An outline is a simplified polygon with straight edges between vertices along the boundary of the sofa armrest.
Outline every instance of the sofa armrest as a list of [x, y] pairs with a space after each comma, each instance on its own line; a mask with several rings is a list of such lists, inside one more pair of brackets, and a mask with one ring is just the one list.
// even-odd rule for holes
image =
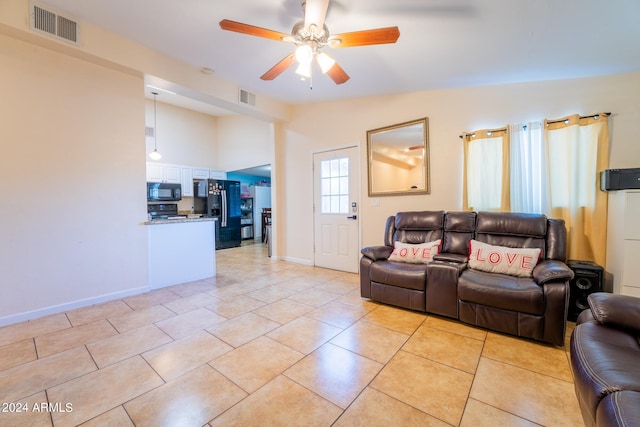
[[605, 326], [630, 331], [636, 334], [640, 334], [640, 298], [626, 295], [612, 294], [604, 292], [597, 292], [589, 295], [588, 300], [591, 311], [596, 321]]
[[466, 264], [468, 261], [468, 255], [463, 255], [451, 253], [440, 253], [433, 256], [434, 261], [436, 261], [453, 262], [461, 264]]
[[532, 276], [536, 283], [540, 285], [550, 281], [565, 280], [569, 280], [573, 279], [574, 275], [573, 271], [563, 262], [555, 260], [543, 260], [535, 266], [532, 272]]
[[374, 261], [381, 260], [386, 260], [390, 256], [393, 251], [393, 247], [385, 246], [373, 246], [369, 247], [361, 248], [361, 253], [366, 257]]

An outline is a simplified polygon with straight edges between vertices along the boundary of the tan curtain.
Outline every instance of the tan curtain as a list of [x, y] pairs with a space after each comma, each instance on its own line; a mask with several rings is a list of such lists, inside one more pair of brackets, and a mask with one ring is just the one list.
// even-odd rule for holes
[[509, 129], [506, 127], [501, 129], [481, 130], [463, 134], [464, 150], [463, 196], [463, 210], [510, 211]]
[[609, 141], [608, 114], [601, 113], [592, 116], [584, 117], [575, 115], [555, 120], [545, 120], [545, 139], [547, 160], [548, 190], [548, 217], [564, 219], [568, 233], [568, 259], [592, 261], [600, 265], [606, 265], [607, 194], [599, 189], [600, 171], [607, 169], [609, 156]]

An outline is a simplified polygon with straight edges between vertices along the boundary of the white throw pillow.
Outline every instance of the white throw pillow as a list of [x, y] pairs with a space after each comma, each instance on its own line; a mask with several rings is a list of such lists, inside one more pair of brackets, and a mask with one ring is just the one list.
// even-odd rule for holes
[[512, 248], [500, 246], [494, 246], [474, 240], [470, 240], [470, 247], [469, 266], [471, 268], [487, 272], [499, 273], [509, 275], [521, 277], [532, 277], [532, 271], [539, 259], [541, 250], [532, 248]]
[[440, 252], [441, 238], [435, 241], [418, 244], [409, 244], [396, 241], [394, 244], [394, 249], [388, 260], [410, 263], [427, 263], [432, 261], [434, 255]]

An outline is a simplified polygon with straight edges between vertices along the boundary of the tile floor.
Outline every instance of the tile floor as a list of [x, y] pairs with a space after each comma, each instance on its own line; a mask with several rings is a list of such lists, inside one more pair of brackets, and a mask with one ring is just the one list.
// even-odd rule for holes
[[377, 304], [360, 297], [358, 275], [268, 259], [262, 243], [217, 252], [218, 276], [0, 328], [0, 426], [134, 426], [293, 426], [485, 426], [582, 426], [566, 350], [474, 328], [451, 320]]

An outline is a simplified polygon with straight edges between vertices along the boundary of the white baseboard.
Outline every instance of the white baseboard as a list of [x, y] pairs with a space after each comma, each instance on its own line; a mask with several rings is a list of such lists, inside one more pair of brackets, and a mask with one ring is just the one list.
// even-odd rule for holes
[[135, 288], [124, 291], [99, 296], [57, 305], [7, 316], [0, 318], [0, 327], [30, 320], [79, 308], [93, 305], [101, 303], [147, 292], [152, 289], [148, 286]]
[[313, 261], [307, 260], [291, 257], [282, 257], [277, 259], [282, 259], [282, 260], [291, 262], [295, 263], [310, 266], [314, 266]]

